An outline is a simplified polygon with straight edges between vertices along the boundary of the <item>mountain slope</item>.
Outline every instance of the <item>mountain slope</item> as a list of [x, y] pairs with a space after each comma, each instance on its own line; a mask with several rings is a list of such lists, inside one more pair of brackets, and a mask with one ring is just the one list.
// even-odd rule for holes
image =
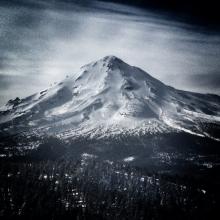
[[7, 104], [0, 109], [0, 115], [1, 131], [15, 133], [18, 131], [25, 131], [38, 130], [38, 132], [45, 132], [58, 134], [63, 137], [68, 137], [84, 135], [88, 133], [93, 136], [112, 135], [125, 132], [137, 133], [161, 133], [179, 130], [201, 136], [207, 136], [218, 140], [218, 137], [214, 131], [215, 127], [219, 128], [220, 118], [220, 97], [216, 95], [204, 95], [175, 89], [164, 84], [151, 76], [139, 68], [128, 65], [118, 58], [113, 56], [107, 56], [102, 59], [84, 66], [80, 69], [79, 73], [67, 78], [58, 84], [46, 90], [23, 99], [10, 100]]

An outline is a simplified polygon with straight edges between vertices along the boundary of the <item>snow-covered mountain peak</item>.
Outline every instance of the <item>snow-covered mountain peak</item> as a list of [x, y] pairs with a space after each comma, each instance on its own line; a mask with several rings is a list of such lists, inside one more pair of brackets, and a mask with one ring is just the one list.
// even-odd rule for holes
[[165, 94], [164, 89], [165, 85], [161, 82], [151, 76], [147, 73], [137, 67], [131, 66], [120, 59], [114, 56], [107, 56], [99, 60], [86, 65], [81, 68], [81, 72], [74, 79], [77, 85], [89, 87], [89, 89], [98, 91], [101, 93], [103, 92], [107, 93], [114, 93], [115, 97], [120, 96], [127, 96], [127, 98], [133, 96], [133, 99], [149, 96], [149, 92], [155, 91], [157, 90], [158, 95], [164, 96]]
[[106, 56], [103, 58], [99, 60], [107, 63], [110, 64], [124, 63], [121, 59], [113, 55], [109, 55], [107, 56]]
[[96, 61], [90, 62], [92, 63], [87, 64], [82, 67], [83, 68], [87, 67], [87, 68], [91, 67], [90, 68], [95, 66], [96, 65], [103, 65], [105, 66], [110, 65], [115, 67], [121, 65], [119, 64], [129, 65], [127, 64], [119, 58], [115, 56], [111, 55], [107, 56], [106, 56]]
[[169, 127], [201, 135], [205, 135], [198, 123], [202, 121], [216, 122], [220, 121], [220, 98], [212, 95], [204, 95], [177, 90], [164, 84], [139, 68], [131, 66], [115, 56], [107, 56], [99, 60], [86, 65], [81, 68], [79, 72], [67, 78], [58, 84], [46, 90], [23, 99], [10, 100], [5, 106], [0, 109], [0, 122], [4, 128], [8, 126], [12, 121], [16, 121], [17, 126], [40, 127], [38, 126], [55, 127], [63, 130], [67, 129], [92, 128], [117, 126], [128, 129], [133, 129], [144, 124], [150, 126], [150, 121], [154, 122], [157, 121], [156, 125], [168, 125]]
[[[80, 68], [83, 71], [81, 76], [83, 77], [83, 75], [89, 75], [93, 74], [95, 75], [99, 75], [99, 81], [105, 76], [107, 75], [121, 73], [126, 69], [130, 67], [129, 65], [125, 63], [120, 59], [114, 56], [107, 56], [97, 61], [92, 62]], [[130, 72], [131, 74], [131, 71]]]

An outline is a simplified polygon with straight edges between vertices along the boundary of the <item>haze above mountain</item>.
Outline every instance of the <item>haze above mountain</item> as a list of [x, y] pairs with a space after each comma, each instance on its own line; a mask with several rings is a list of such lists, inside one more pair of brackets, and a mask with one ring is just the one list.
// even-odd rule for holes
[[179, 21], [176, 17], [168, 16], [139, 8], [112, 3], [92, 1], [87, 4], [83, 4], [84, 1], [47, 1], [17, 0], [15, 1], [0, 1], [0, 46], [1, 50], [0, 59], [0, 106], [16, 96], [24, 97], [44, 89], [54, 82], [60, 82], [63, 78], [63, 74], [69, 74], [75, 72], [84, 64], [109, 54], [113, 54], [121, 58], [128, 63], [139, 67], [150, 73], [156, 78], [171, 86], [175, 86], [180, 89], [203, 93], [211, 93], [220, 94], [220, 79], [219, 74], [220, 64], [219, 60], [220, 54], [220, 34], [214, 30], [203, 28]]

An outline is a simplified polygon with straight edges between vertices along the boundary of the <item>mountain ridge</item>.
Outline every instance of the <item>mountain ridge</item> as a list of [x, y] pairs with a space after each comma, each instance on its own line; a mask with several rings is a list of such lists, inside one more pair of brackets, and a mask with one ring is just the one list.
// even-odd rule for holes
[[[119, 126], [123, 129], [134, 130], [149, 124], [148, 130], [151, 132], [151, 127], [148, 122], [157, 122], [159, 127], [163, 128], [179, 130], [190, 133], [194, 135], [205, 136], [217, 139], [202, 127], [205, 124], [213, 123], [218, 125], [220, 121], [220, 97], [213, 95], [206, 95], [178, 90], [172, 87], [166, 85], [139, 68], [129, 65], [115, 56], [111, 55], [83, 66], [78, 73], [66, 78], [65, 80], [50, 88], [23, 99], [10, 100], [6, 105], [0, 108], [0, 125], [2, 131], [10, 131], [13, 126], [17, 128], [28, 130], [42, 128], [51, 131], [59, 129], [58, 133], [81, 128], [81, 130], [92, 130], [97, 127], [110, 128], [115, 126]], [[161, 131], [164, 129], [157, 129]]]

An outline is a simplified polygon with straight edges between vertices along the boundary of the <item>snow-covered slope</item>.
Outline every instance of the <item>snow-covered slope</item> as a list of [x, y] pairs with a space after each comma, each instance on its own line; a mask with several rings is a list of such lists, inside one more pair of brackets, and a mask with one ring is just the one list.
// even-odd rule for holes
[[91, 63], [82, 67], [79, 72], [61, 82], [53, 87], [46, 90], [23, 99], [10, 100], [6, 105], [0, 108], [0, 122], [2, 131], [8, 131], [28, 130], [37, 129], [41, 131], [55, 132], [65, 134], [69, 137], [86, 133], [105, 135], [117, 132], [119, 133], [127, 131], [151, 133], [158, 132], [168, 132], [174, 129], [183, 131], [202, 136], [209, 136], [215, 138], [205, 127], [204, 124], [213, 123], [219, 125], [220, 121], [220, 97], [215, 95], [205, 95], [177, 90], [164, 84], [139, 68], [128, 65], [118, 58], [113, 56], [107, 56], [100, 60]]

